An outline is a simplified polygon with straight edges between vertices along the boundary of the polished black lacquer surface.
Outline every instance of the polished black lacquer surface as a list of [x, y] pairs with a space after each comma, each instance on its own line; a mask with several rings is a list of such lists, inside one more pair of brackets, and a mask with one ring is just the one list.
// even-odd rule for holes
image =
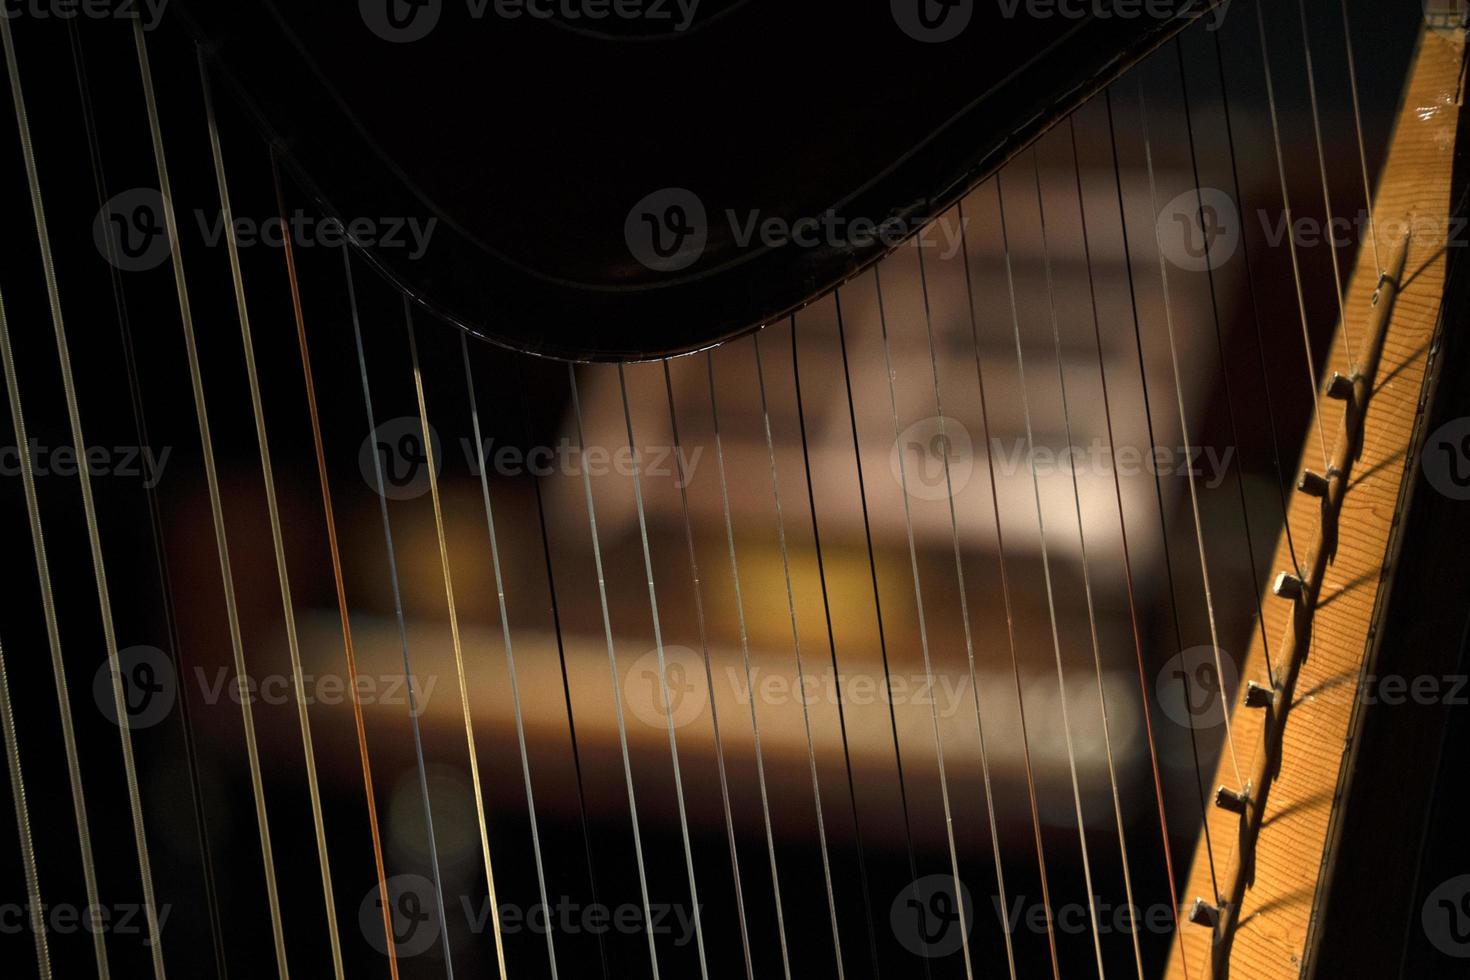
[[607, 16], [594, 31], [543, 4], [367, 3], [363, 18], [340, 18], [328, 5], [177, 3], [210, 45], [223, 77], [253, 106], [326, 210], [337, 215], [400, 215], [434, 230], [424, 246], [365, 241], [370, 259], [436, 313], [511, 347], [559, 357], [613, 359], [683, 352], [738, 335], [798, 307], [896, 246], [1122, 67], [1197, 18], [1220, 16], [1206, 0], [1179, 0], [1141, 17], [1137, 5], [1091, 4], [1030, 17], [1024, 4], [962, 2], [869, 4], [767, 0], [642, 5], [638, 17]]

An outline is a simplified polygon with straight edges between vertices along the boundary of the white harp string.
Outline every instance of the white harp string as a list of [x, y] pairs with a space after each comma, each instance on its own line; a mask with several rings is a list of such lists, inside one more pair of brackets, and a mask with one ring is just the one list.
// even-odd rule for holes
[[764, 829], [770, 868], [783, 975], [788, 980], [792, 978], [786, 929], [763, 753], [756, 707], [755, 688], [750, 660], [749, 637], [736, 550], [727, 474], [720, 428], [718, 403], [712, 353], [706, 352], [706, 360], [714, 441], [720, 482], [725, 531], [733, 587], [746, 692], [746, 700], [749, 705], [755, 758]]
[[[761, 409], [775, 511], [778, 540], [782, 561], [786, 597], [792, 632], [798, 690], [806, 690], [805, 675], [797, 618], [789, 552], [780, 495], [779, 478], [760, 348], [760, 331], [752, 335]], [[816, 819], [838, 980], [843, 980], [845, 973], [836, 903], [816, 759], [814, 740], [807, 701], [800, 698], [810, 778], [813, 793]]]
[[[973, 633], [955, 501], [956, 497], [949, 460], [949, 453], [941, 453], [955, 562], [957, 584], [969, 676], [974, 701], [986, 810], [997, 880], [997, 895], [1003, 907], [1008, 907], [1003, 867], [999, 845], [999, 832], [993, 796], [993, 787], [976, 670]], [[924, 304], [926, 337], [935, 396], [935, 406], [941, 443], [948, 444], [937, 348], [924, 261], [924, 245], [921, 239], [918, 250], [920, 281]], [[1017, 980], [1017, 971], [1010, 929], [1002, 929], [1010, 980]], [[965, 234], [964, 214], [957, 203], [956, 212], [961, 237]], [[962, 267], [969, 290], [967, 253], [962, 252]]]
[[[640, 890], [645, 916], [645, 932], [654, 980], [660, 977], [641, 832], [639, 824], [622, 695], [622, 689], [611, 622], [589, 467], [580, 466], [581, 472], [609, 665], [612, 692], [632, 827]], [[582, 409], [574, 365], [568, 362], [567, 371], [576, 427], [577, 443], [585, 451], [586, 444]]]
[[631, 463], [634, 496], [654, 635], [659, 681], [658, 688], [661, 705], [666, 722], [688, 885], [690, 889], [695, 937], [702, 979], [709, 980], [697, 883], [694, 865], [676, 731], [669, 699], [666, 659], [654, 577], [639, 463], [623, 364], [617, 365], [618, 379]]
[[[1074, 739], [1067, 704], [1066, 686], [1053, 582], [1046, 538], [1046, 529], [1035, 456], [1035, 443], [1029, 397], [1027, 391], [1014, 272], [1006, 225], [1004, 204], [1000, 177], [996, 175], [997, 196], [1000, 201], [1000, 220], [1018, 371], [1031, 481], [1035, 506], [1048, 612], [1057, 673], [1060, 710], [1067, 753], [1080, 850], [1088, 898], [1087, 905], [1092, 927], [1092, 936], [1099, 979], [1105, 977], [1101, 946], [1101, 934], [1078, 777]], [[1036, 170], [1036, 191], [1040, 197], [1039, 163]]]
[[[474, 381], [466, 332], [461, 330], [459, 336], [468, 397], [487, 527], [491, 549], [491, 557], [517, 735], [539, 893], [544, 908], [551, 909], [547, 891], [541, 840], [530, 769], [522, 702], [508, 613], [505, 586], [487, 472], [484, 441], [481, 429]], [[548, 921], [545, 936], [552, 980], [558, 980], [558, 971], [553, 932]]]
[[[963, 959], [967, 978], [973, 979], [974, 975], [964, 902], [965, 889], [961, 879], [938, 708], [934, 699], [928, 699], [937, 764], [940, 780], [941, 800], [960, 930]], [[906, 534], [914, 591], [921, 651], [927, 688], [932, 691], [935, 683], [908, 488], [903, 446], [899, 445], [897, 457]], [[902, 440], [896, 390], [896, 372], [893, 366], [879, 267], [874, 266], [874, 280], [895, 444]], [[945, 476], [948, 488], [949, 478], [947, 452], [943, 452]], [[928, 312], [927, 285], [924, 285], [924, 299], [927, 328]], [[922, 241], [919, 246], [921, 283], [923, 279]], [[962, 571], [960, 571], [961, 602], [965, 604]], [[942, 437], [944, 423], [942, 412], [938, 418]], [[959, 569], [958, 539], [956, 529], [956, 562]], [[968, 641], [968, 617], [966, 613], [966, 632]], [[936, 399], [938, 395], [938, 380], [936, 372]], [[932, 352], [932, 329], [930, 339]]]
[[[1186, 468], [1187, 480], [1210, 636], [1220, 691], [1221, 714], [1224, 722], [1227, 750], [1238, 785], [1244, 786], [1234, 744], [1229, 705], [1223, 689], [1224, 676], [1202, 520], [1193, 466]], [[1157, 223], [1155, 229], [1166, 329], [1182, 440], [1186, 459], [1193, 459], [1185, 402], [1183, 377], [1179, 364], [1166, 259], [1162, 243], [1157, 240]], [[1145, 95], [1140, 75], [1138, 88], [1141, 132], [1145, 157], [1150, 199], [1154, 213], [1158, 213], [1158, 201]]]
[[[1136, 909], [1127, 845], [1103, 673], [1103, 668], [1080, 488], [1075, 465], [1069, 458], [1068, 470], [1071, 480], [1090, 639], [1093, 656], [1109, 786], [1118, 838], [1122, 874], [1128, 907]], [[1065, 445], [1074, 445], [1060, 328], [1057, 312], [1051, 257], [1046, 228], [1045, 208], [1040, 177], [1039, 160], [1035, 160], [1038, 208], [1044, 271], [1064, 428]], [[1077, 180], [1078, 213], [1085, 252], [1087, 250], [1085, 208], [1079, 171], [1075, 173]], [[1130, 929], [1130, 933], [1139, 980], [1144, 978], [1143, 958], [1137, 929]], [[1069, 116], [1068, 123], [1075, 171], [1076, 167], [1076, 136], [1074, 119]]]

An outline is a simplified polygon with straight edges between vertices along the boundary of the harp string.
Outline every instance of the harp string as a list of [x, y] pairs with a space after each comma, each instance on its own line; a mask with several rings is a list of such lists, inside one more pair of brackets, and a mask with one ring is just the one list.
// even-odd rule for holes
[[[162, 980], [164, 967], [151, 864], [127, 714], [111, 603], [89, 467], [77, 467], [100, 614], [112, 680], [113, 703], [117, 717], [135, 845], [137, 854], [155, 978]], [[60, 299], [59, 288], [26, 107], [9, 19], [0, 17], [0, 38], [3, 42], [16, 119], [29, 190], [73, 445], [81, 452], [85, 446]], [[0, 343], [5, 350], [8, 380], [12, 392], [16, 391], [7, 327]], [[33, 518], [33, 531], [39, 536], [40, 522], [38, 513]], [[101, 973], [106, 976], [106, 957], [98, 957]], [[94, 942], [94, 952], [102, 951], [100, 939]], [[29, 459], [23, 460], [23, 470], [29, 475]]]
[[796, 322], [795, 314], [790, 322], [793, 381], [811, 526], [834, 684], [834, 691], [857, 850], [861, 893], [875, 978], [880, 973], [865, 848], [859, 818], [854, 774], [852, 765], [841, 678], [837, 656], [826, 573], [816, 507], [800, 375]]
[[[778, 540], [782, 557], [785, 588], [792, 631], [798, 691], [806, 691], [805, 674], [797, 620], [788, 546], [781, 503], [777, 465], [760, 348], [760, 331], [752, 334], [760, 400], [775, 511]], [[845, 975], [839, 925], [832, 879], [830, 854], [826, 833], [810, 718], [807, 699], [803, 697], [800, 701], [813, 797], [838, 980], [843, 980]]]
[[[67, 759], [68, 779], [79, 846], [85, 890], [89, 904], [99, 905], [95, 865], [79, 757], [63, 660], [53, 588], [34, 478], [34, 472], [6, 315], [0, 298], [0, 363], [3, 367], [36, 568], [61, 723], [63, 748]], [[109, 972], [101, 929], [93, 932], [93, 947], [99, 978], [108, 978]]]
[[[999, 834], [995, 813], [989, 763], [976, 674], [973, 635], [963, 563], [949, 453], [940, 453], [950, 521], [958, 592], [967, 661], [974, 699], [986, 809], [996, 871], [998, 894], [1002, 907], [1009, 908], [1004, 883], [1004, 875], [998, 841]], [[924, 246], [921, 239], [918, 244], [920, 281], [925, 315], [926, 337], [935, 396], [935, 407], [941, 441], [947, 445], [946, 425], [929, 293], [924, 261]], [[1008, 968], [1012, 980], [1016, 980], [1016, 967], [1009, 927], [1002, 929]], [[964, 929], [964, 910], [960, 902], [960, 924]], [[960, 234], [965, 232], [961, 215]]]
[[[469, 403], [487, 527], [491, 548], [491, 559], [506, 655], [506, 661], [515, 720], [539, 892], [543, 906], [550, 909], [546, 885], [538, 821], [531, 778], [523, 714], [497, 536], [495, 526], [472, 369], [465, 331], [458, 331], [465, 374], [466, 387]], [[548, 923], [546, 939], [551, 975], [556, 980], [558, 973], [553, 933]]]
[[681, 509], [687, 546], [697, 625], [704, 665], [710, 705], [714, 747], [723, 807], [744, 962], [747, 980], [755, 980], [748, 925], [718, 709], [701, 585], [688, 500], [688, 482], [680, 436], [669, 361], [665, 358], [661, 363], [664, 376], [672, 437], [677, 485], [680, 492]]
[[[208, 416], [187, 285], [180, 248], [180, 242], [159, 117], [145, 37], [140, 21], [134, 21], [134, 34], [163, 208], [172, 264], [209, 493], [211, 513], [236, 676], [258, 834], [260, 841], [277, 971], [282, 980], [289, 974], [285, 953], [281, 912], [254, 720], [238, 610]], [[155, 970], [161, 978], [162, 965], [160, 957]]]
[[[1004, 537], [993, 453], [987, 451], [985, 455], [991, 492], [992, 514], [996, 530], [997, 558], [1021, 737], [1020, 741], [1045, 915], [1046, 930], [1053, 980], [1060, 980], [1060, 967], [1056, 941], [1034, 769], [1031, 757], [1015, 627], [1014, 609], [1005, 554]], [[988, 401], [983, 374], [973, 285], [966, 236], [961, 235], [961, 246], [965, 264], [967, 296], [977, 383], [980, 399], [983, 436], [987, 447], [994, 446], [988, 416]], [[1004, 254], [1013, 311], [1015, 307], [1014, 288], [1010, 267], [1010, 253], [1007, 245]], [[1003, 222], [1004, 210], [998, 173], [995, 179], [997, 201]], [[1005, 937], [1008, 945], [1011, 941], [1008, 927]]]
[[[1213, 597], [1194, 470], [1192, 466], [1186, 468], [1186, 472], [1208, 624], [1216, 669], [1216, 678], [1223, 681], [1222, 657], [1219, 643]], [[1184, 395], [1183, 380], [1179, 365], [1166, 260], [1161, 242], [1157, 243], [1158, 233], [1156, 224], [1155, 235], [1158, 251], [1166, 329], [1183, 444], [1186, 458], [1193, 458], [1192, 454]], [[1159, 211], [1144, 88], [1141, 75], [1138, 86], [1141, 132], [1146, 164], [1152, 213]], [[1222, 684], [1220, 702], [1226, 737], [1226, 745], [1238, 786], [1244, 784], [1238, 764], [1230, 719], [1230, 707], [1225, 697]]]
[[[968, 637], [970, 626], [966, 602], [965, 618], [969, 675], [974, 698], [978, 739], [981, 752], [981, 770], [997, 880], [997, 896], [1004, 907], [1009, 908], [1001, 854], [992, 780], [972, 642]], [[970, 271], [965, 221], [962, 198], [956, 205], [956, 216], [960, 230], [961, 264], [966, 291], [966, 304], [976, 356], [977, 380], [980, 366], [973, 286]], [[1011, 931], [1008, 926], [1002, 930], [1010, 980], [1018, 979]], [[943, 418], [939, 400], [936, 362], [936, 407]], [[1009, 625], [1009, 593], [1006, 585], [1005, 594]], [[1026, 773], [1029, 782], [1031, 777], [1028, 749]], [[962, 566], [957, 552], [957, 572], [962, 578]], [[951, 521], [958, 527], [952, 506]], [[982, 384], [982, 416], [984, 416], [984, 397]], [[999, 523], [997, 515], [997, 540], [999, 545]], [[931, 339], [931, 361], [934, 356], [934, 347]], [[1022, 740], [1024, 746], [1025, 736], [1023, 727]], [[986, 456], [988, 462], [991, 456], [987, 450]], [[967, 591], [961, 586], [961, 596]], [[985, 444], [990, 445], [988, 434]], [[1049, 900], [1045, 906], [1049, 912]], [[944, 466], [948, 470], [947, 458]], [[988, 419], [985, 424], [988, 433]]]
[[263, 478], [276, 569], [288, 645], [299, 728], [303, 746], [307, 782], [334, 973], [337, 980], [343, 980], [344, 971], [315, 754], [306, 699], [299, 640], [286, 557], [274, 475], [234, 221], [220, 137], [215, 114], [209, 76], [202, 48], [197, 52], [211, 153], [224, 223], [227, 252], [230, 266]]
[[[884, 676], [884, 690], [892, 690], [891, 672], [882, 611], [865, 480], [863, 470], [842, 307], [840, 288], [833, 293], [849, 420], [852, 437], [855, 468], [874, 606], [877, 633]], [[895, 769], [904, 829], [905, 845], [912, 885], [910, 890], [913, 901], [919, 902], [917, 890], [918, 870], [895, 707], [891, 699], [887, 699], [889, 719], [894, 751]], [[925, 959], [922, 965], [926, 977], [930, 976], [929, 962]]]
[[[1320, 403], [1319, 386], [1311, 345], [1309, 326], [1295, 235], [1289, 233], [1287, 237], [1302, 332], [1308, 374], [1311, 386], [1315, 418], [1322, 453], [1324, 473], [1329, 464], [1330, 457], [1328, 452]], [[1259, 43], [1268, 98], [1268, 105], [1272, 128], [1273, 142], [1283, 202], [1283, 212], [1288, 230], [1293, 227], [1291, 205], [1280, 133], [1273, 78], [1271, 70], [1263, 13], [1264, 3], [1257, 3], [1256, 10]]]
[[720, 483], [725, 530], [734, 594], [743, 669], [745, 674], [747, 701], [750, 711], [755, 759], [771, 878], [784, 980], [791, 980], [788, 945], [765, 771], [749, 652], [749, 639], [736, 552], [727, 476], [719, 422], [719, 412], [712, 353], [706, 352], [706, 361], [714, 439]]
[[[4, 734], [7, 764], [11, 787], [29, 907], [31, 929], [36, 952], [39, 976], [44, 980], [50, 980], [52, 975], [47, 934], [22, 768], [3, 649], [0, 644], [0, 728]], [[0, 319], [4, 315], [0, 307]]]
[[[1046, 527], [1034, 455], [1035, 442], [1029, 398], [1027, 391], [1015, 281], [1000, 178], [997, 173], [996, 185], [1000, 208], [1000, 226], [1005, 257], [1020, 389], [1028, 454], [1028, 462], [1035, 505], [1050, 628], [1057, 672], [1060, 712], [1068, 758], [1070, 779], [1087, 895], [1087, 902], [1099, 980], [1105, 976], [1101, 947], [1101, 933], [1097, 911], [1096, 892], [1093, 880], [1077, 771], [1075, 747], [1067, 704], [1066, 687], [1049, 554], [1046, 539]], [[1034, 147], [1032, 153], [1038, 204], [1041, 200], [1040, 172]], [[1040, 215], [1040, 226], [1043, 242], [1045, 238], [1044, 210]], [[1049, 282], [1049, 257], [1044, 243], [1043, 253]], [[1051, 318], [1055, 320], [1054, 306]]]
[[[1241, 445], [1224, 339], [1209, 236], [1204, 236], [1206, 272], [1217, 353], [1219, 359], [1231, 445], [1239, 453]], [[1244, 541], [1263, 652], [1268, 678], [1274, 686], [1275, 680], [1262, 603], [1262, 583], [1258, 573], [1242, 466], [1237, 458], [1235, 478], [1244, 534]], [[1176, 38], [1175, 45], [1191, 166], [1200, 214], [1200, 228], [1204, 227], [1204, 202], [1184, 58], [1182, 41]]]
[[[195, 833], [199, 849], [216, 975], [223, 979], [227, 974], [214, 863], [208, 830], [188, 685], [182, 685], [179, 694], [179, 725], [184, 747]], [[181, 638], [179, 633], [172, 578], [163, 539], [163, 518], [157, 490], [157, 474], [147, 454], [143, 454], [144, 489], [148, 503], [149, 535], [169, 642], [168, 656], [176, 676], [183, 676]], [[114, 238], [109, 235], [104, 237], [115, 309], [122, 346], [134, 432], [139, 446], [151, 446], [131, 322]], [[100, 213], [110, 197], [84, 50], [75, 18], [67, 23], [73, 70], [77, 83], [97, 205]]]
[[[1095, 669], [1109, 785], [1113, 804], [1126, 899], [1129, 909], [1136, 908], [1111, 735], [1096, 614], [1093, 596], [1080, 489], [1075, 465], [1069, 465], [1077, 524], [1085, 602]], [[1051, 319], [1066, 444], [1073, 445], [1073, 440], [1059, 323], [1057, 316], [1050, 255], [1047, 243], [1038, 157], [1035, 162], [1039, 212], [1041, 216], [1044, 268]], [[1087, 252], [1085, 215], [1080, 172], [1076, 167], [1077, 155], [1075, 121], [1069, 116], [1068, 127], [1073, 159], [1084, 252]], [[1130, 931], [1139, 980], [1143, 980], [1143, 959], [1136, 928]], [[1095, 295], [1093, 314], [1096, 320]]]
[[[532, 472], [530, 481], [533, 487], [548, 590], [549, 609], [555, 636], [577, 793], [580, 823], [586, 857], [590, 895], [593, 907], [600, 907], [596, 874], [586, 801], [580, 751], [572, 703], [569, 677], [547, 520], [539, 476]], [[532, 444], [530, 416], [523, 379], [517, 383], [526, 444]], [[611, 977], [603, 932], [598, 932], [599, 955], [605, 980]]]
[[[582, 465], [582, 479], [608, 658], [612, 693], [623, 764], [641, 896], [644, 908], [645, 931], [654, 980], [660, 977], [644, 856], [622, 699], [620, 677], [617, 662], [589, 469]], [[586, 447], [583, 417], [574, 364], [568, 362], [567, 371], [579, 446]]]
[[1355, 362], [1343, 292], [1343, 284], [1335, 233], [1335, 227], [1320, 118], [1319, 107], [1311, 45], [1311, 31], [1308, 23], [1305, 0], [1298, 0], [1310, 104], [1328, 232], [1328, 250], [1331, 260], [1334, 282], [1334, 290], [1346, 357], [1350, 365]]
[[[283, 236], [285, 263], [311, 426], [316, 463], [344, 648], [344, 656], [351, 687], [351, 700], [373, 850], [380, 908], [384, 927], [385, 951], [392, 980], [398, 980], [398, 961], [384, 859], [365, 724], [362, 708], [355, 651], [350, 622], [336, 522], [305, 328], [305, 322], [294, 255], [289, 236]], [[272, 179], [278, 206], [284, 223], [286, 211], [284, 195], [276, 154], [271, 152]]]
[[[444, 891], [427, 777], [418, 703], [410, 659], [406, 622], [396, 556], [387, 504], [387, 495], [381, 454], [373, 451], [374, 477], [385, 541], [388, 568], [408, 700], [409, 715], [414, 736], [414, 747], [435, 891], [434, 899], [447, 980], [453, 980], [454, 971], [443, 899]], [[345, 279], [369, 436], [373, 438], [377, 428], [374, 412], [349, 247], [345, 242], [342, 246]], [[305, 359], [305, 337], [301, 334], [304, 367], [310, 377], [309, 363]], [[392, 936], [391, 918], [386, 923]], [[380, 896], [387, 887], [380, 883]]]
[[659, 678], [659, 694], [666, 721], [688, 884], [690, 889], [696, 944], [702, 978], [708, 980], [708, 971], [696, 877], [694, 866], [676, 732], [668, 694], [668, 680], [661, 622], [659, 614], [643, 496], [641, 476], [628, 396], [624, 365], [620, 362], [617, 367], [618, 379], [631, 463], [633, 487], [654, 636]]
[[[930, 698], [930, 710], [937, 765], [940, 778], [941, 802], [945, 825], [966, 976], [972, 980], [974, 976], [964, 902], [964, 888], [961, 880], [937, 702]], [[927, 690], [932, 690], [935, 683], [917, 555], [917, 550], [909, 501], [904, 454], [900, 445], [898, 456], [901, 496], [914, 590], [921, 652], [923, 660]], [[874, 266], [874, 279], [895, 443], [900, 442], [901, 436], [896, 390], [896, 373], [893, 366], [879, 268]], [[924, 289], [926, 322], [928, 318], [927, 285]], [[943, 434], [942, 415], [940, 425]]]
[[497, 912], [491, 918], [497, 964], [501, 980], [507, 977], [502, 933], [480, 774], [464, 665], [463, 652], [436, 469], [434, 452], [410, 301], [403, 296], [403, 309], [422, 436], [426, 458], [433, 511], [463, 718], [481, 848], [490, 907]]
[[1358, 152], [1365, 197], [1365, 208], [1367, 215], [1370, 239], [1373, 249], [1375, 268], [1381, 276], [1384, 267], [1380, 256], [1372, 205], [1373, 197], [1368, 172], [1365, 141], [1363, 132], [1355, 58], [1347, 0], [1340, 0], [1344, 38]]
[[[1141, 630], [1138, 617], [1120, 476], [1117, 467], [1112, 467], [1129, 613], [1137, 664], [1146, 739], [1149, 752], [1156, 804], [1160, 820], [1161, 839], [1175, 933], [1179, 932], [1179, 904], [1157, 748], [1152, 722], [1149, 691], [1144, 668]], [[1080, 163], [1074, 122], [1069, 122], [1074, 170], [1076, 176], [1081, 234], [1088, 280], [1088, 292], [1096, 343], [1104, 419], [1110, 447], [1116, 444], [1113, 426], [1104, 351], [1091, 252], [1088, 236]], [[1119, 821], [1120, 849], [1126, 849], [1124, 827], [1115, 796], [1115, 816]], [[1185, 980], [1189, 980], [1189, 971], [1182, 944], [1177, 943]], [[1137, 929], [1134, 929], [1135, 955], [1138, 956]], [[1134, 907], [1130, 889], [1129, 904]], [[1125, 851], [1124, 868], [1128, 864]]]
[[[1115, 121], [1110, 89], [1104, 89], [1103, 95], [1108, 119], [1110, 149], [1112, 158], [1126, 273], [1144, 412], [1149, 447], [1156, 446], [1145, 358], [1143, 349], [1141, 321], [1129, 239], [1121, 169], [1117, 145]], [[1177, 650], [1184, 650], [1183, 635], [1168, 532], [1167, 515], [1162, 488], [1162, 479], [1156, 470], [1153, 479], [1159, 519], [1162, 550], [1172, 623]], [[1203, 772], [1195, 727], [1191, 724], [1188, 729], [1200, 804], [1201, 824], [1206, 843], [1205, 852], [1209, 863], [1212, 888], [1218, 900], [1219, 889], [1207, 812]], [[1190, 703], [1188, 672], [1181, 674], [1184, 701], [1187, 708]]]
[[[1302, 573], [1288, 516], [1288, 507], [1286, 494], [1287, 472], [1282, 460], [1276, 424], [1276, 416], [1266, 355], [1261, 313], [1255, 275], [1250, 255], [1249, 235], [1241, 234], [1241, 247], [1248, 289], [1266, 411], [1267, 423], [1276, 477], [1275, 485], [1280, 506], [1285, 537], [1293, 567], [1300, 578]], [[1229, 153], [1234, 198], [1242, 207], [1244, 201], [1240, 179], [1234, 131], [1230, 112], [1229, 89], [1225, 73], [1224, 54], [1217, 30], [1213, 35], [1224, 125]]]

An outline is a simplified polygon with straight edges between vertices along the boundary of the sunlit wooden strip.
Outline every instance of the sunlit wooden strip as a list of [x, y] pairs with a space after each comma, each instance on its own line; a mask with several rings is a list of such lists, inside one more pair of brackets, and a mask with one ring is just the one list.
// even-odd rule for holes
[[[1365, 661], [1404, 471], [1404, 457], [1422, 394], [1427, 358], [1442, 300], [1464, 34], [1426, 31], [1420, 42], [1373, 206], [1375, 225], [1385, 243], [1411, 230], [1402, 282], [1386, 326], [1376, 385], [1366, 410], [1361, 447], [1337, 522], [1340, 530], [1334, 560], [1327, 565], [1313, 617], [1310, 651], [1301, 668], [1280, 749], [1280, 768], [1266, 797], [1263, 825], [1254, 848], [1254, 872], [1237, 913], [1227, 957], [1219, 957], [1213, 929], [1187, 924], [1181, 938], [1192, 961], [1215, 964], [1213, 975], [1245, 980], [1297, 976], [1301, 973], [1331, 829], [1334, 801]], [[1370, 255], [1356, 267], [1346, 298], [1346, 318], [1355, 337], [1370, 336], [1379, 273]], [[1215, 807], [1209, 815], [1223, 891], [1241, 874], [1240, 816]], [[1267, 712], [1243, 706], [1244, 683], [1234, 710], [1236, 742], [1250, 773], [1260, 766]], [[1291, 502], [1289, 522], [1299, 541], [1318, 541], [1322, 510], [1319, 499], [1298, 493]], [[1287, 636], [1292, 604], [1270, 596], [1266, 608], [1268, 635]], [[1200, 845], [1184, 897], [1210, 896], [1207, 861]], [[1241, 680], [1267, 683], [1263, 652], [1258, 638], [1242, 663]], [[1342, 429], [1343, 401], [1323, 399], [1321, 423], [1328, 433]], [[1329, 370], [1351, 373], [1340, 328], [1329, 356]], [[1275, 570], [1291, 569], [1284, 537], [1276, 550]], [[1236, 790], [1228, 761], [1217, 771], [1217, 783]], [[1313, 458], [1309, 433], [1303, 459]], [[1181, 976], [1173, 959], [1168, 976]]]

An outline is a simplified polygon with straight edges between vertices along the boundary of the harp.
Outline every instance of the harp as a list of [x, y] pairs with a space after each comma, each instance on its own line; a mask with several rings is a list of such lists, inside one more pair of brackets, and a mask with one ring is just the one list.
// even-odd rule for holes
[[1470, 442], [1463, 288], [1465, 11], [1460, 3], [1267, 2], [835, 4], [362, 1], [355, 9], [175, 1], [171, 4], [20, 4], [0, 18], [10, 100], [0, 157], [12, 257], [0, 270], [0, 337], [10, 428], [1, 511], [14, 570], [0, 617], [0, 718], [14, 803], [0, 929], [20, 976], [604, 976], [1453, 976], [1470, 950], [1470, 890], [1447, 793], [1464, 684]]

